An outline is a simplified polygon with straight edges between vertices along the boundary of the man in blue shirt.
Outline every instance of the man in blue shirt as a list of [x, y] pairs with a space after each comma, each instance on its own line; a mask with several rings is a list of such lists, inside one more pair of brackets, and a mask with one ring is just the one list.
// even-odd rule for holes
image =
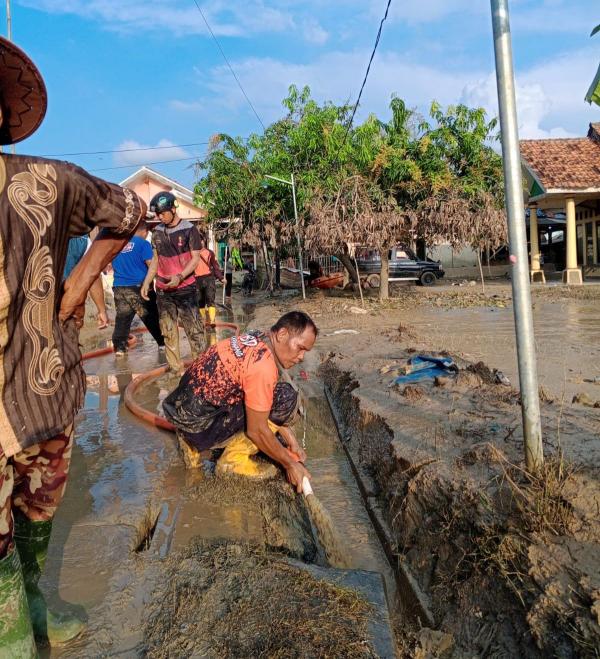
[[[91, 242], [87, 236], [69, 238], [66, 260], [62, 280], [64, 282], [86, 253]], [[104, 329], [108, 327], [108, 316], [105, 303], [104, 292], [100, 276], [90, 288], [89, 293], [98, 311], [98, 329]]]
[[140, 290], [148, 271], [148, 267], [153, 257], [153, 251], [150, 243], [146, 240], [147, 232], [146, 223], [142, 221], [135, 234], [115, 258], [112, 263], [114, 273], [113, 288], [116, 312], [115, 325], [112, 339], [116, 355], [124, 355], [127, 351], [127, 342], [134, 315], [138, 315], [160, 347], [164, 347], [164, 340], [159, 325], [159, 318], [156, 300], [156, 295], [153, 290], [148, 292], [148, 300], [142, 298]]

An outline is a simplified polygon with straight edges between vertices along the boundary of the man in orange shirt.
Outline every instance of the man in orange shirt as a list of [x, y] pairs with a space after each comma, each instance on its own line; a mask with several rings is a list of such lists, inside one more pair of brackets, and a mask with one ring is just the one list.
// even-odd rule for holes
[[225, 279], [217, 261], [214, 252], [207, 247], [206, 237], [202, 234], [201, 241], [200, 259], [195, 271], [200, 315], [204, 320], [206, 325], [214, 325], [216, 314], [215, 304], [216, 284], [216, 279], [224, 283]]
[[245, 423], [246, 435], [255, 448], [263, 452], [283, 467], [290, 483], [301, 493], [303, 477], [311, 478], [306, 468], [291, 455], [290, 451], [305, 458], [291, 429], [277, 429], [289, 452], [277, 438], [269, 421], [274, 402], [274, 392], [281, 373], [303, 361], [305, 353], [313, 348], [318, 332], [316, 325], [308, 315], [298, 310], [283, 315], [266, 334], [252, 332], [220, 341], [196, 359], [183, 376], [176, 390], [165, 399], [163, 406], [166, 416], [178, 429], [188, 443], [198, 450], [224, 447]]

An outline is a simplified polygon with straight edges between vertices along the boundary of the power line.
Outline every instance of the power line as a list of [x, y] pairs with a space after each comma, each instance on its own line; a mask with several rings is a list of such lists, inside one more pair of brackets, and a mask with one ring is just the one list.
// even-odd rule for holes
[[246, 100], [264, 131], [266, 128], [264, 124], [251, 101], [245, 91], [241, 83], [233, 69], [220, 44], [216, 37], [201, 8], [198, 0], [194, 0], [195, 5], [200, 13], [205, 24], [230, 71]]
[[161, 150], [196, 146], [207, 145], [211, 142], [205, 141], [203, 142], [184, 144], [159, 146], [153, 147], [145, 147], [122, 149], [77, 152], [53, 154], [46, 154], [41, 157], [60, 157], [69, 156], [92, 155], [96, 155], [116, 153], [121, 153], [142, 151]]
[[142, 163], [109, 167], [97, 169], [93, 169], [89, 171], [95, 172], [108, 171], [110, 170], [123, 169], [134, 167], [139, 167], [160, 164], [193, 160], [198, 158], [198, 156], [192, 156], [190, 157], [157, 161]]
[[346, 141], [362, 96], [370, 71], [373, 60], [381, 37], [383, 25], [388, 16], [391, 0], [388, 0], [385, 12], [383, 17], [381, 20], [373, 48], [369, 60], [365, 75], [355, 104], [349, 121], [346, 130], [342, 143], [338, 151], [338, 156]]

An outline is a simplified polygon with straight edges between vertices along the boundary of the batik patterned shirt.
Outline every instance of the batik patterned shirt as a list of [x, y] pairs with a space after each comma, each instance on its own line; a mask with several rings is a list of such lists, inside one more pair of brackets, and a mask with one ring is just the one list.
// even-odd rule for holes
[[141, 218], [141, 202], [135, 193], [92, 176], [80, 168], [68, 163], [18, 155], [0, 154], [0, 447], [8, 457], [25, 448], [63, 432], [72, 422], [85, 394], [85, 379], [78, 342], [78, 332], [72, 319], [61, 325], [58, 320], [62, 274], [64, 269], [69, 237], [87, 234], [94, 227], [106, 228], [118, 233], [131, 233]]

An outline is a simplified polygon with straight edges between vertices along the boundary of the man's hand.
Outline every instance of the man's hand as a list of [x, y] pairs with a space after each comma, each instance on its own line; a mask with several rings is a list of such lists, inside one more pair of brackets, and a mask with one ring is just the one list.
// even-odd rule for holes
[[98, 312], [97, 321], [97, 322], [98, 329], [104, 329], [108, 327], [109, 323], [109, 321], [108, 316], [106, 311], [100, 311], [102, 312]]
[[286, 466], [286, 476], [291, 485], [295, 488], [297, 493], [302, 493], [302, 482], [304, 477], [306, 477], [310, 480], [311, 476], [307, 469], [299, 462], [293, 462]]
[[144, 283], [141, 288], [140, 292], [141, 296], [144, 300], [149, 301], [149, 285], [145, 283]]
[[174, 288], [178, 287], [181, 283], [183, 279], [180, 273], [179, 274], [173, 275], [169, 281], [165, 283], [165, 287], [168, 288]]
[[84, 304], [89, 290], [96, 283], [102, 291], [102, 285], [99, 279], [102, 271], [111, 260], [118, 254], [129, 239], [130, 236], [116, 235], [103, 230], [94, 241], [86, 253], [75, 267], [63, 285], [63, 292], [59, 312], [59, 320], [63, 323], [70, 317], [75, 316], [77, 322], [78, 316], [75, 311]]
[[59, 320], [62, 324], [72, 317], [75, 319], [76, 326], [80, 329], [83, 324], [85, 312], [85, 304], [88, 288], [84, 286], [77, 286], [76, 281], [70, 277], [64, 282], [63, 291], [59, 312]]

